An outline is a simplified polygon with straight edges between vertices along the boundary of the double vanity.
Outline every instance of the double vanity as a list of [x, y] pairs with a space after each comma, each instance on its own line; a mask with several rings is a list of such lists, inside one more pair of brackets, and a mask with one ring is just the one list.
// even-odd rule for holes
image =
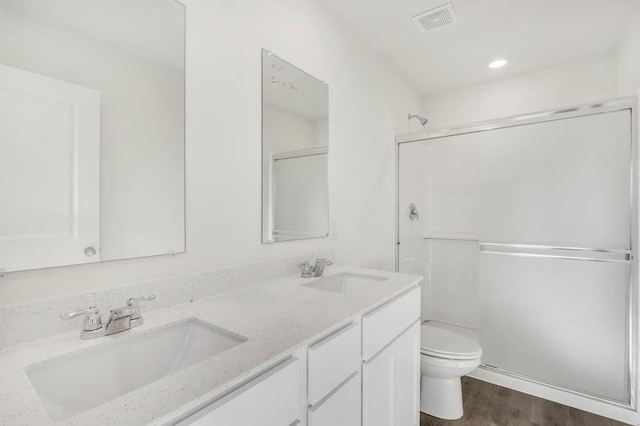
[[0, 386], [0, 423], [33, 425], [57, 423], [66, 424], [242, 425], [258, 423], [265, 426], [328, 425], [406, 426], [418, 424], [419, 392], [420, 276], [336, 266], [332, 266], [320, 277], [303, 278], [291, 276], [246, 287], [144, 313], [144, 324], [124, 332], [82, 341], [78, 331], [5, 348], [0, 353], [3, 380]]
[[[74, 276], [79, 282], [71, 286], [83, 294], [64, 294], [57, 300], [38, 300], [37, 286], [30, 290], [27, 305], [0, 305], [0, 424], [17, 425], [246, 425], [416, 426], [418, 422], [420, 289], [418, 276], [335, 266], [325, 261], [303, 265], [298, 275], [292, 275], [297, 262], [274, 261], [273, 265], [194, 273], [190, 261], [156, 260], [162, 271], [190, 271], [188, 277], [168, 277], [120, 288], [130, 269], [106, 266], [70, 273], [36, 272], [47, 283]], [[3, 113], [13, 125], [0, 127], [0, 139], [6, 142], [8, 174], [0, 240], [0, 274], [127, 259], [136, 277], [149, 276], [131, 259], [185, 253], [185, 165], [193, 167], [194, 181], [211, 182], [210, 166], [185, 161], [185, 27], [187, 8], [180, 1], [128, 2], [71, 0], [53, 11], [42, 2], [5, 1], [2, 5], [3, 33], [20, 55], [8, 54], [0, 63], [0, 90], [12, 94]], [[318, 78], [267, 50], [255, 49], [253, 65], [261, 64], [261, 115], [248, 115], [249, 120], [262, 118], [261, 133], [262, 241], [265, 245], [336, 236], [329, 206], [329, 94], [328, 69], [313, 67]], [[247, 230], [245, 222], [231, 221], [215, 224], [229, 229], [214, 235], [212, 225], [191, 224], [197, 248], [191, 259], [211, 259], [223, 245], [209, 249], [211, 234], [220, 241]], [[228, 201], [250, 207], [250, 195], [240, 186], [230, 188]], [[196, 194], [188, 203], [194, 210], [208, 204], [191, 185]], [[358, 250], [337, 238], [322, 247]], [[245, 258], [241, 244], [222, 262]], [[278, 253], [265, 246], [258, 257], [274, 257]], [[191, 5], [194, 18], [206, 2]], [[211, 210], [211, 223], [224, 219]]]

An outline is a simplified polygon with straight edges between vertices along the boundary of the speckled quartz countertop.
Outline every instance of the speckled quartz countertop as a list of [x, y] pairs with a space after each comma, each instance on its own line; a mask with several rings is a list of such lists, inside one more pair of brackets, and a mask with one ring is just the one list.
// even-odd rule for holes
[[[365, 313], [413, 287], [421, 280], [420, 276], [337, 266], [326, 269], [326, 276], [347, 272], [387, 278], [354, 295], [336, 293], [304, 286], [317, 278], [304, 279], [293, 277], [263, 283], [143, 314], [146, 322], [141, 326], [120, 334], [84, 341], [79, 339], [79, 331], [10, 347], [0, 351], [0, 425], [141, 425], [145, 424], [162, 425], [169, 424], [227, 392], [236, 386], [289, 356], [298, 349], [339, 328], [356, 316]], [[186, 318], [196, 318], [245, 337], [247, 341], [219, 354], [61, 422], [53, 424], [25, 372], [25, 367], [69, 352], [107, 345], [117, 339], [125, 338], [176, 322]]]

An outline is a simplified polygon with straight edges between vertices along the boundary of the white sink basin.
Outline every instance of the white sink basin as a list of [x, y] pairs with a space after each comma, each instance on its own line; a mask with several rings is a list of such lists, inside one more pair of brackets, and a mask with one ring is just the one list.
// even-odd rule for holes
[[341, 273], [330, 276], [326, 276], [302, 285], [307, 287], [332, 292], [340, 293], [346, 295], [354, 295], [375, 285], [387, 280], [389, 278], [374, 276], [349, 273]]
[[142, 333], [128, 336], [122, 335], [105, 345], [89, 349], [74, 352], [28, 366], [25, 371], [53, 422], [63, 420], [90, 409], [222, 352], [243, 342], [247, 339], [194, 318], [190, 318]]

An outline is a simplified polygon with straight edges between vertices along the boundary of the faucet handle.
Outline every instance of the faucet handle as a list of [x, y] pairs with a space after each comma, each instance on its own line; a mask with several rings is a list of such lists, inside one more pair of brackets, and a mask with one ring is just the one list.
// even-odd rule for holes
[[102, 328], [102, 320], [98, 310], [96, 306], [91, 306], [84, 310], [75, 311], [68, 313], [64, 314], [60, 314], [60, 317], [65, 320], [69, 320], [82, 315], [86, 315], [84, 321], [83, 327], [83, 331], [94, 331]]
[[135, 312], [131, 317], [131, 321], [136, 321], [134, 326], [140, 325], [142, 324], [142, 320], [140, 311], [139, 302], [147, 301], [151, 301], [155, 299], [157, 295], [148, 295], [144, 296], [141, 296], [128, 299], [127, 304], [130, 308], [131, 306]]
[[315, 264], [313, 268], [312, 267], [313, 276], [316, 277], [322, 276], [323, 273], [325, 268], [332, 265], [333, 263], [334, 262], [328, 260], [325, 258], [320, 258], [315, 260]]
[[308, 261], [306, 261], [299, 264], [298, 265], [299, 268], [301, 268], [301, 277], [306, 278], [311, 277], [313, 273], [312, 267], [311, 266]]

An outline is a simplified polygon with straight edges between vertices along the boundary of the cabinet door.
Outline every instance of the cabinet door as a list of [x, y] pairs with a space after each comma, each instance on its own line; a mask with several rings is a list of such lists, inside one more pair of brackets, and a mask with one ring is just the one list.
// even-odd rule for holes
[[367, 426], [419, 426], [419, 391], [420, 369], [419, 359], [420, 347], [420, 322], [416, 321], [413, 325], [372, 359], [363, 365], [363, 424]]
[[302, 403], [301, 398], [302, 390], [301, 363], [298, 359], [294, 358], [268, 372], [190, 417], [178, 425], [216, 426], [233, 426], [250, 425], [271, 426], [288, 426], [298, 423], [301, 418]]
[[344, 384], [338, 388], [336, 392], [332, 394], [324, 401], [317, 406], [309, 409], [308, 420], [309, 418], [308, 426], [361, 426], [361, 379], [360, 374], [355, 374]]

